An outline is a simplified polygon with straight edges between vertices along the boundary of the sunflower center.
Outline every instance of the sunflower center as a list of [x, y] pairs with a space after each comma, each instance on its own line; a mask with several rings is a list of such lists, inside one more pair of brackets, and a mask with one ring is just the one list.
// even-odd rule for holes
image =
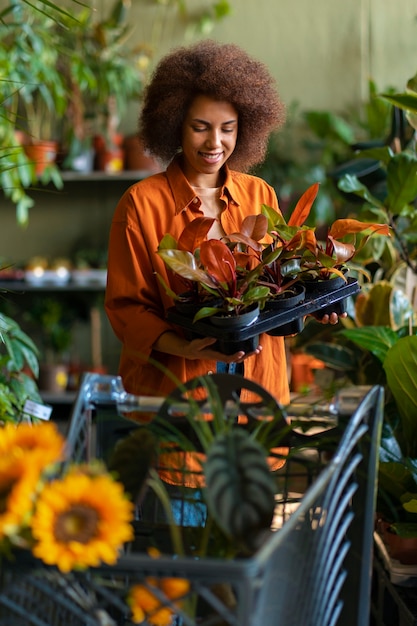
[[7, 505], [8, 499], [13, 487], [15, 482], [14, 480], [11, 480], [6, 483], [2, 484], [0, 484], [0, 514], [6, 513], [7, 509]]
[[96, 510], [87, 506], [78, 503], [57, 517], [54, 529], [54, 534], [57, 541], [64, 543], [68, 543], [72, 541], [87, 544], [97, 533], [97, 528], [99, 517]]

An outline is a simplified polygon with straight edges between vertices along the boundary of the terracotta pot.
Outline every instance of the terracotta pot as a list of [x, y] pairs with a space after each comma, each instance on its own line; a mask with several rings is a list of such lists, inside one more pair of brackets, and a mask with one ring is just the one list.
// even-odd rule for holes
[[384, 543], [391, 558], [396, 560], [405, 565], [417, 564], [417, 537], [402, 537], [393, 532], [390, 528], [390, 524], [382, 520], [378, 520], [377, 527], [377, 531]]
[[117, 133], [111, 137], [111, 144], [110, 146], [103, 135], [95, 135], [93, 138], [93, 146], [95, 153], [95, 160], [94, 165], [96, 170], [111, 173], [119, 172], [124, 170], [124, 166], [125, 154], [123, 146], [123, 134]]
[[37, 176], [42, 175], [45, 169], [56, 161], [58, 150], [58, 143], [54, 141], [39, 141], [24, 145], [25, 152], [29, 159], [35, 163], [35, 172]]
[[123, 144], [125, 155], [125, 170], [144, 171], [154, 173], [161, 171], [161, 167], [157, 160], [147, 155], [144, 150], [142, 141], [136, 135], [126, 136]]

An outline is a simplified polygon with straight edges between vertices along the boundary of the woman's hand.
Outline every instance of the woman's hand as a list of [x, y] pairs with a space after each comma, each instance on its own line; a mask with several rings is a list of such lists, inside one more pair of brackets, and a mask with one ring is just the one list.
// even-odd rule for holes
[[346, 312], [339, 315], [335, 312], [332, 312], [330, 315], [326, 314], [321, 317], [316, 317], [313, 312], [313, 314], [311, 314], [316, 320], [317, 321], [323, 324], [327, 324], [336, 325], [338, 322], [340, 318], [344, 318], [348, 317]]
[[217, 342], [217, 338], [206, 337], [208, 338], [197, 339], [190, 341], [184, 353], [185, 358], [192, 359], [213, 360], [228, 363], [237, 363], [242, 362], [251, 356], [260, 354], [262, 350], [262, 346], [260, 344], [252, 353], [246, 353], [242, 351], [237, 352], [231, 355], [224, 354], [210, 347]]
[[189, 341], [178, 335], [173, 331], [167, 331], [160, 336], [153, 346], [155, 350], [177, 356], [181, 356], [190, 360], [213, 360], [228, 363], [238, 363], [243, 361], [251, 356], [258, 354], [262, 351], [262, 346], [259, 345], [253, 352], [249, 353], [242, 351], [237, 352], [231, 355], [226, 355], [210, 347], [216, 343], [217, 339], [212, 337], [208, 337], [196, 339]]

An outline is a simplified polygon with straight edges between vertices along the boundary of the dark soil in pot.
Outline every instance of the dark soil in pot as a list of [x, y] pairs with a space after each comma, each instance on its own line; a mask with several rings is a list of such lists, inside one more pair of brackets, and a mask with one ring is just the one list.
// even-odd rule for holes
[[259, 305], [253, 305], [255, 306], [249, 307], [237, 315], [215, 315], [209, 318], [208, 318], [213, 325], [217, 327], [222, 328], [226, 331], [235, 331], [233, 330], [244, 328], [256, 321], [259, 315]]

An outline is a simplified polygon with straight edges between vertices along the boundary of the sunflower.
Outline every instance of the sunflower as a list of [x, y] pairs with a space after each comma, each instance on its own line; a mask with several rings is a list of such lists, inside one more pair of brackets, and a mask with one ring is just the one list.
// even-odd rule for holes
[[120, 484], [114, 481], [110, 475], [105, 473], [89, 472], [87, 468], [73, 467], [62, 479], [53, 481], [45, 486], [39, 497], [31, 524], [32, 532], [35, 542], [33, 554], [48, 564], [57, 566], [63, 572], [97, 566], [102, 562], [115, 564], [122, 544], [133, 539], [133, 529], [131, 523], [133, 516], [133, 504], [129, 502]]
[[56, 424], [49, 422], [42, 422], [38, 424], [21, 423], [17, 425], [9, 422], [4, 427], [0, 428], [0, 456], [12, 454], [17, 458], [25, 458], [28, 464], [36, 465], [41, 468], [45, 468], [55, 462], [62, 460], [64, 452], [64, 439], [58, 430]]
[[24, 457], [20, 456], [16, 457], [13, 453], [0, 456], [0, 539], [7, 537], [11, 539], [16, 538], [21, 529], [27, 525], [33, 510], [33, 499], [40, 480], [40, 471], [38, 466], [30, 464]]

